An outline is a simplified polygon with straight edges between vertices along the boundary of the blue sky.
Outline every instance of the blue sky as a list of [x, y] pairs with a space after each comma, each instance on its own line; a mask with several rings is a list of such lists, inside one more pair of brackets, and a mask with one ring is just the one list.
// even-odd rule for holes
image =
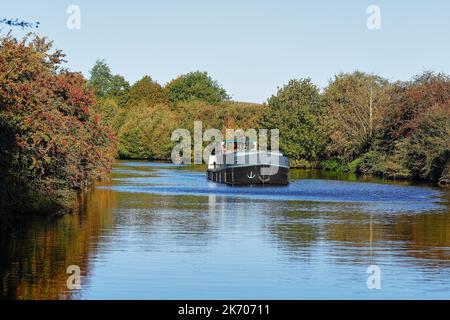
[[[322, 89], [335, 73], [359, 70], [378, 74], [392, 80], [407, 80], [413, 75], [429, 69], [450, 74], [450, 0], [415, 1], [398, 0], [286, 1], [243, 0], [211, 1], [142, 1], [138, 0], [118, 1], [21, 1], [2, 2], [0, 17], [41, 22], [38, 34], [47, 36], [67, 54], [69, 68], [87, 74], [97, 58], [105, 58], [115, 73], [121, 74], [132, 83], [147, 74], [162, 84], [181, 74], [196, 70], [206, 71], [221, 83], [234, 99], [244, 101], [263, 102], [288, 80], [294, 78], [310, 77]], [[81, 30], [69, 30], [66, 26], [67, 15], [66, 10], [69, 5], [78, 5], [81, 10]], [[366, 25], [368, 6], [373, 4], [381, 8], [381, 30], [369, 30]], [[25, 32], [15, 27], [13, 32], [19, 36]], [[5, 25], [1, 25], [3, 32], [10, 29]]]

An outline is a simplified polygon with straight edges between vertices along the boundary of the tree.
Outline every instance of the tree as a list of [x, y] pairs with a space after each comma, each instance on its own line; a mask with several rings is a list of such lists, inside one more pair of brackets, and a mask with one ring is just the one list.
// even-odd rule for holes
[[121, 109], [118, 105], [117, 101], [115, 99], [111, 98], [104, 98], [100, 100], [95, 104], [95, 109], [101, 116], [101, 120], [103, 124], [111, 128], [112, 128]]
[[330, 83], [326, 89], [323, 96], [325, 109], [324, 122], [325, 129], [330, 140], [327, 149], [329, 156], [338, 158], [344, 161], [350, 161], [359, 155], [368, 151], [375, 137], [381, 128], [383, 119], [390, 99], [389, 90], [390, 86], [388, 81], [380, 77], [373, 75], [369, 75], [358, 71], [353, 73], [339, 74]]
[[89, 86], [95, 91], [97, 98], [101, 99], [104, 98], [114, 98], [117, 102], [119, 106], [123, 106], [126, 102], [128, 98], [129, 84], [124, 78], [123, 76], [117, 75], [113, 75], [109, 67], [104, 60], [97, 60], [90, 72], [90, 78], [88, 82]]
[[427, 71], [422, 74], [415, 76], [412, 81], [398, 82], [393, 85], [393, 89], [391, 93], [391, 101], [390, 106], [383, 119], [382, 139], [387, 147], [385, 147], [389, 152], [395, 147], [395, 143], [413, 134], [415, 130], [420, 123], [423, 115], [436, 105], [450, 106], [450, 78], [444, 74]]
[[2, 38], [0, 44], [0, 137], [0, 172], [0, 183], [2, 211], [19, 213], [30, 211], [50, 211], [66, 208], [69, 201], [73, 199], [76, 191], [86, 189], [92, 180], [102, 176], [110, 171], [114, 153], [114, 137], [107, 128], [102, 125], [99, 117], [92, 108], [95, 101], [93, 93], [86, 88], [84, 79], [80, 73], [69, 72], [61, 66], [64, 56], [61, 51], [51, 51], [52, 44], [47, 39], [36, 36], [18, 40], [9, 35]]
[[144, 77], [132, 85], [129, 92], [129, 99], [126, 105], [135, 105], [141, 102], [144, 102], [150, 104], [155, 104], [162, 103], [167, 101], [167, 97], [161, 85], [154, 81], [148, 76], [144, 76]]
[[294, 160], [317, 160], [322, 149], [324, 140], [319, 123], [318, 118], [321, 111], [319, 90], [315, 85], [311, 83], [311, 79], [292, 80], [289, 83], [278, 90], [277, 94], [268, 99], [267, 106], [259, 122], [261, 127], [268, 129], [279, 129], [280, 133], [280, 148], [282, 152]]
[[110, 85], [110, 89], [108, 94], [107, 97], [112, 98], [116, 100], [119, 106], [124, 106], [128, 100], [130, 86], [123, 76], [119, 75], [114, 75], [112, 78]]
[[413, 177], [421, 179], [436, 181], [445, 179], [444, 175], [447, 173], [443, 170], [450, 164], [450, 105], [435, 105], [429, 108], [421, 118], [413, 134], [404, 140], [400, 145], [401, 151], [404, 157], [404, 164], [411, 172]]
[[169, 160], [174, 143], [170, 140], [172, 131], [176, 129], [181, 120], [177, 114], [169, 106], [164, 104], [152, 105], [141, 103], [129, 109], [123, 124], [118, 131], [118, 152], [120, 158], [129, 159], [154, 159]]
[[439, 178], [439, 183], [445, 185], [450, 185], [450, 161], [449, 161], [444, 169], [440, 179]]
[[113, 76], [111, 72], [110, 67], [106, 64], [105, 60], [97, 60], [95, 64], [91, 70], [90, 69], [90, 74], [89, 85], [93, 88], [95, 92], [97, 97], [102, 98], [108, 95]]
[[165, 88], [170, 102], [174, 105], [181, 101], [186, 101], [198, 99], [212, 104], [216, 104], [222, 101], [231, 99], [223, 88], [205, 72], [195, 71], [178, 77], [167, 84]]

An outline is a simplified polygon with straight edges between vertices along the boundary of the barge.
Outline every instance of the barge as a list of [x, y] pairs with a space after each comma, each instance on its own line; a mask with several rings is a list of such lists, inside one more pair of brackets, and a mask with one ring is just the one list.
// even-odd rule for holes
[[234, 143], [234, 150], [226, 151], [223, 148], [223, 143], [216, 148], [217, 152], [213, 152], [209, 158], [207, 173], [207, 178], [212, 181], [232, 185], [287, 185], [289, 182], [289, 159], [278, 152], [259, 151], [255, 148], [251, 150], [239, 150]]

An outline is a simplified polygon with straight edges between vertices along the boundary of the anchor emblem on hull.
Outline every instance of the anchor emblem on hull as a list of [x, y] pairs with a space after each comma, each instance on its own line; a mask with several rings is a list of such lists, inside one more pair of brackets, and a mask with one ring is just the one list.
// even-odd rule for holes
[[256, 175], [252, 173], [254, 172], [251, 171], [250, 172], [247, 176], [250, 180], [251, 179], [255, 178]]

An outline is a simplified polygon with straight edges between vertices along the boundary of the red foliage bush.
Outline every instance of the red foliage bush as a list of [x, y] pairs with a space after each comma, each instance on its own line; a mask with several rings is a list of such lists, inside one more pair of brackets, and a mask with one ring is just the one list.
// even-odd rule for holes
[[421, 122], [423, 117], [430, 109], [436, 105], [443, 106], [448, 109], [450, 105], [450, 78], [443, 74], [436, 74], [432, 72], [424, 72], [422, 75], [415, 77], [413, 81], [397, 83], [392, 94], [392, 99], [390, 111], [387, 115], [385, 121], [385, 127], [387, 131], [387, 140], [393, 142], [405, 137], [408, 137], [413, 134]]
[[52, 43], [43, 38], [35, 36], [19, 40], [7, 35], [0, 40], [0, 135], [0, 166], [2, 174], [0, 178], [1, 198], [8, 203], [15, 203], [14, 212], [27, 211], [31, 207], [23, 204], [31, 196], [39, 202], [56, 204], [62, 208], [72, 196], [74, 190], [84, 190], [93, 179], [99, 178], [110, 171], [115, 152], [115, 138], [108, 128], [102, 125], [92, 107], [95, 102], [94, 94], [86, 88], [83, 76], [79, 73], [71, 72], [61, 67], [64, 56], [60, 50], [51, 52]]

